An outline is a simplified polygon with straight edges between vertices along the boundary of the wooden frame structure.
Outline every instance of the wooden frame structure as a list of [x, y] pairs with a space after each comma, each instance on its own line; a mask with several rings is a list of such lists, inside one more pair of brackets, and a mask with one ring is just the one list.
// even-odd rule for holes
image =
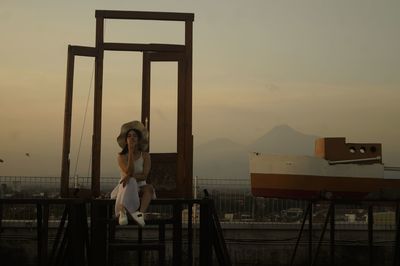
[[[69, 197], [69, 172], [70, 164], [69, 160], [71, 133], [72, 103], [75, 56], [85, 56], [95, 58], [95, 78], [92, 152], [91, 193], [92, 197], [98, 197], [100, 193], [100, 170], [101, 148], [102, 103], [104, 51], [134, 51], [143, 53], [142, 94], [142, 108], [141, 119], [144, 124], [146, 120], [149, 128], [151, 124], [150, 107], [150, 88], [151, 62], [164, 61], [178, 62], [178, 78], [177, 153], [169, 153], [152, 154], [152, 167], [150, 178], [154, 184], [160, 197], [171, 197], [188, 198], [192, 197], [193, 149], [192, 120], [192, 39], [194, 14], [187, 13], [126, 11], [95, 10], [96, 22], [96, 47], [75, 46], [69, 45], [68, 50], [64, 126], [61, 177], [61, 197]], [[185, 23], [185, 45], [167, 44], [116, 43], [104, 42], [104, 19], [181, 21]]]

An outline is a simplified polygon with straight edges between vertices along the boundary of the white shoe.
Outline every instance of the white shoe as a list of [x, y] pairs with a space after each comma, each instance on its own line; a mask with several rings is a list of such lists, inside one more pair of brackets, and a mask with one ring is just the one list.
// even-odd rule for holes
[[132, 217], [140, 227], [144, 227], [145, 226], [144, 215], [142, 212], [138, 211], [137, 211], [133, 213], [131, 213], [131, 215]]
[[128, 223], [128, 219], [126, 213], [127, 212], [121, 211], [120, 210], [119, 216], [119, 220], [118, 218], [119, 225], [127, 225]]

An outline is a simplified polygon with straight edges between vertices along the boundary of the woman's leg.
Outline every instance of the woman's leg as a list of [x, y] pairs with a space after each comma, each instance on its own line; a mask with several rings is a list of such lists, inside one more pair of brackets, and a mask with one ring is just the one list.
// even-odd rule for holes
[[147, 209], [149, 205], [154, 193], [154, 189], [152, 185], [150, 184], [146, 184], [148, 185], [145, 185], [140, 188], [142, 193], [142, 195], [140, 207], [139, 211], [141, 212], [145, 212]]
[[131, 179], [123, 188], [122, 184], [118, 192], [116, 203], [118, 208], [117, 210], [125, 211], [125, 209], [130, 213], [132, 213], [139, 209], [140, 201], [138, 193], [139, 193], [137, 183], [134, 179]]
[[121, 211], [125, 212], [125, 208], [122, 202], [124, 192], [120, 187], [119, 185], [116, 197], [115, 208], [115, 216], [118, 217]]

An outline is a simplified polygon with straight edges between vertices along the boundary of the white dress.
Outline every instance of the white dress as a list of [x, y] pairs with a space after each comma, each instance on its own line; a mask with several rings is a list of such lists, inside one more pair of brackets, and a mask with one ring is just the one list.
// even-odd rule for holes
[[[125, 177], [125, 172], [124, 174], [121, 169], [121, 178], [119, 182], [116, 186], [111, 193], [111, 199], [116, 199], [115, 206], [115, 215], [118, 216], [119, 214], [119, 210], [117, 207], [121, 204], [131, 213], [137, 211], [140, 205], [139, 192], [140, 187], [146, 185], [146, 181], [138, 181], [134, 178], [130, 178], [128, 183], [124, 186], [120, 184], [121, 180]], [[142, 153], [139, 158], [134, 161], [134, 174], [139, 174], [143, 173], [143, 165], [144, 161]], [[127, 163], [128, 159], [128, 155], [123, 155]], [[152, 197], [155, 198], [155, 193]]]

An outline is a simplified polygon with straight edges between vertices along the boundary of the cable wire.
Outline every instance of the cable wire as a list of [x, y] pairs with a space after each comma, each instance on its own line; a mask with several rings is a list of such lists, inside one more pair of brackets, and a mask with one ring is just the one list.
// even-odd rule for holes
[[92, 73], [90, 83], [89, 90], [87, 98], [85, 110], [82, 127], [80, 138], [77, 155], [74, 172], [74, 178], [76, 175], [80, 154], [82, 143], [83, 136], [86, 122], [87, 112], [90, 98], [91, 92], [94, 76], [95, 66], [93, 62]]

